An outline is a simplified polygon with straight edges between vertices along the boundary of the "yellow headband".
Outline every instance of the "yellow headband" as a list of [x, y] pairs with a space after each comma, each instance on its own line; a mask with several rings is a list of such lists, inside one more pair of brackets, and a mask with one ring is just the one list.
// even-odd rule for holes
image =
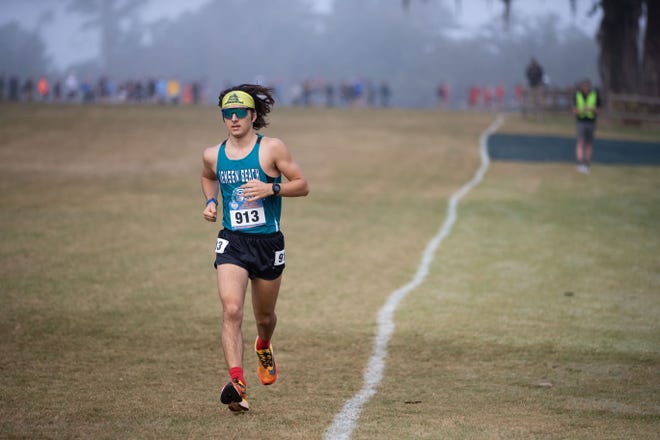
[[238, 90], [229, 92], [223, 97], [222, 102], [221, 109], [229, 108], [240, 107], [245, 107], [255, 109], [255, 105], [254, 100], [251, 95], [245, 92]]

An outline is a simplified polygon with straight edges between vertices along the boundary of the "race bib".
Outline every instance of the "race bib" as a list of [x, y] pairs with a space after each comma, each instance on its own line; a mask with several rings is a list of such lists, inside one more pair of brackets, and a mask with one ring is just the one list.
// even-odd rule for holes
[[257, 208], [253, 208], [230, 210], [231, 225], [233, 229], [247, 228], [262, 225], [266, 223], [265, 216], [265, 212], [263, 206]]
[[285, 263], [285, 251], [283, 250], [279, 251], [276, 251], [275, 254], [275, 259], [274, 264], [275, 266], [284, 265]]
[[224, 253], [224, 252], [226, 248], [229, 243], [229, 241], [225, 239], [219, 238], [217, 238], [216, 250], [215, 251], [216, 253], [220, 253], [220, 254]]

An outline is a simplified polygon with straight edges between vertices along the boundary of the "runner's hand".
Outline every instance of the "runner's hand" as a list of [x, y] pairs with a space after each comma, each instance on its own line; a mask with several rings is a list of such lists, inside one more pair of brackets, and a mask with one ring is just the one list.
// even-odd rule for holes
[[253, 179], [241, 186], [243, 190], [243, 195], [248, 201], [253, 201], [265, 198], [273, 194], [272, 188], [272, 184], [265, 183], [259, 180]]
[[212, 202], [207, 204], [203, 212], [204, 219], [210, 222], [215, 222], [217, 218], [217, 205]]

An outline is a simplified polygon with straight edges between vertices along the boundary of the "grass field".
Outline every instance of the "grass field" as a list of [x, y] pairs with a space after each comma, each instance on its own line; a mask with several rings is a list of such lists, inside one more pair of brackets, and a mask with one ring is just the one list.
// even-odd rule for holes
[[[199, 177], [202, 149], [223, 139], [217, 108], [2, 105], [0, 117], [0, 438], [320, 439], [342, 405], [362, 387], [362, 372], [371, 353], [378, 311], [392, 291], [411, 280], [426, 245], [444, 220], [449, 196], [472, 177], [479, 164], [478, 138], [494, 115], [402, 110], [326, 109], [276, 109], [266, 134], [284, 139], [311, 183], [308, 198], [284, 200], [283, 227], [287, 240], [287, 267], [278, 306], [279, 322], [274, 342], [281, 377], [273, 387], [257, 386], [256, 361], [249, 348], [256, 331], [249, 309], [245, 319], [247, 380], [251, 411], [237, 416], [218, 403], [219, 390], [227, 376], [219, 340], [221, 310], [212, 265], [216, 226], [203, 221]], [[383, 382], [363, 410], [353, 439], [654, 439], [660, 427], [660, 167], [596, 166], [588, 177], [577, 173], [572, 164], [493, 163], [481, 184], [460, 202], [456, 226], [438, 250], [425, 283], [407, 296], [396, 313]], [[568, 117], [529, 122], [512, 115], [500, 131], [573, 135], [573, 123]], [[659, 141], [658, 128], [631, 129], [601, 124], [598, 136]]]

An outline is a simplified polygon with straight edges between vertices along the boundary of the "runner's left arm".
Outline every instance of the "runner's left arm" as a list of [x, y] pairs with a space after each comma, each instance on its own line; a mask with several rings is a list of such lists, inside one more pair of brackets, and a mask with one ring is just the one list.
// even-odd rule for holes
[[[305, 196], [309, 193], [309, 189], [307, 181], [298, 165], [293, 158], [285, 145], [281, 140], [274, 138], [268, 138], [269, 157], [276, 173], [281, 174], [288, 180], [280, 184], [280, 188], [279, 196], [288, 197], [296, 197]], [[244, 196], [251, 200], [258, 200], [273, 195], [272, 184], [268, 184], [258, 180], [251, 180], [242, 186]]]

